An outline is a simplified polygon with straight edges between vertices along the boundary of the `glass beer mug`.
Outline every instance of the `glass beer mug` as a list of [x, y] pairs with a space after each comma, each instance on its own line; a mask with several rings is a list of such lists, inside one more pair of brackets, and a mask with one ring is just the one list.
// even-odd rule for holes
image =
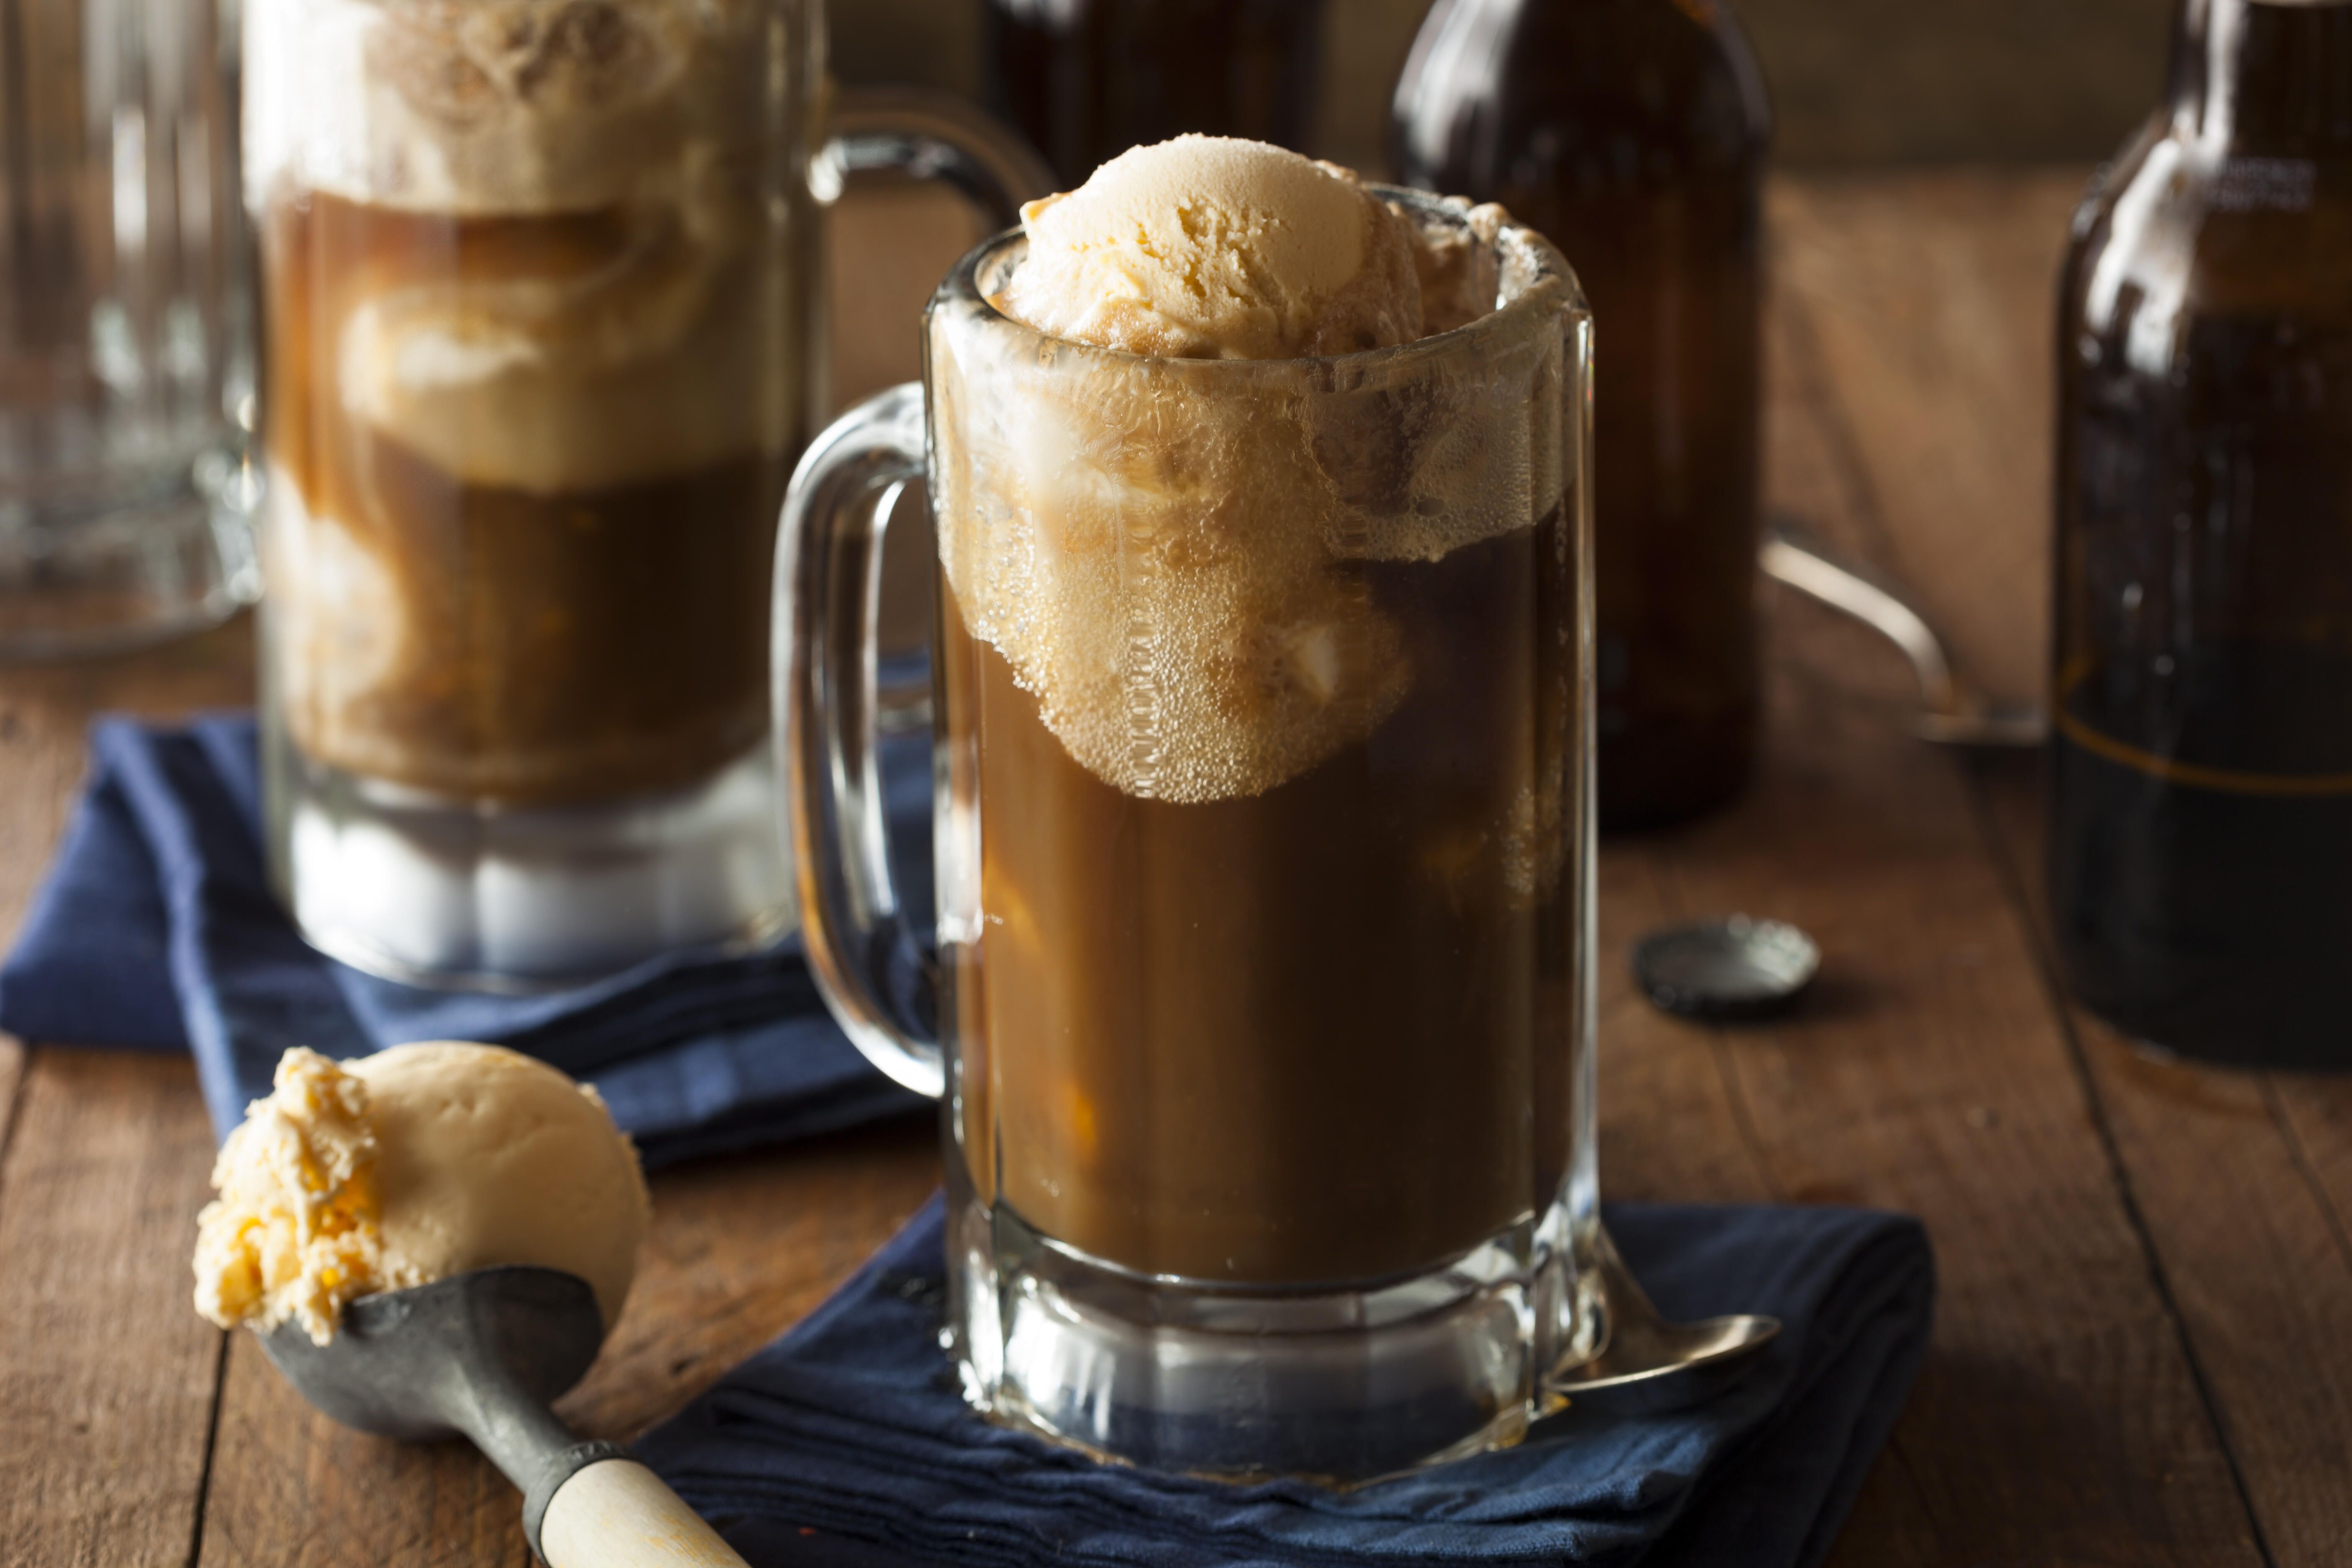
[[[991, 305], [1024, 250], [1017, 233], [978, 248], [941, 285], [925, 318], [927, 382], [874, 398], [819, 437], [788, 495], [778, 558], [778, 733], [809, 959], [845, 1029], [894, 1078], [943, 1100], [952, 1346], [971, 1399], [995, 1418], [1097, 1453], [1197, 1473], [1362, 1479], [1515, 1441], [1543, 1405], [1543, 1373], [1590, 1354], [1597, 1323], [1585, 1269], [1596, 1216], [1592, 1132], [1589, 314], [1559, 252], [1517, 225], [1480, 239], [1455, 202], [1386, 190], [1418, 223], [1461, 227], [1494, 280], [1491, 314], [1415, 342], [1336, 358], [1274, 361], [1154, 359], [1048, 338]], [[874, 578], [891, 500], [928, 479], [939, 540], [934, 657], [936, 963], [915, 952], [884, 855], [875, 743]]]
[[262, 237], [266, 452], [264, 706], [268, 843], [277, 887], [312, 943], [372, 971], [433, 984], [520, 989], [578, 982], [686, 945], [773, 937], [792, 917], [766, 750], [768, 600], [773, 518], [793, 461], [815, 428], [825, 374], [819, 222], [844, 169], [889, 164], [960, 182], [1002, 222], [1044, 174], [977, 122], [909, 111], [845, 141], [827, 142], [821, 8], [808, 0], [247, 0], [247, 196]]

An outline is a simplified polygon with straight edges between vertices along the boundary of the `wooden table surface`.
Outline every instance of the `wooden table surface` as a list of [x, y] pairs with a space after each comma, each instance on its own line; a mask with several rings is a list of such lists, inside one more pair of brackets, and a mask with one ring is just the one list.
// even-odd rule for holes
[[[1958, 756], [1906, 738], [1906, 671], [1888, 647], [1813, 605], [1768, 592], [1771, 734], [1759, 784], [1739, 806], [1694, 827], [1609, 842], [1601, 852], [1601, 1172], [1616, 1197], [1881, 1205], [1924, 1218], [1942, 1271], [1933, 1348], [1907, 1412], [1843, 1532], [1834, 1563], [2332, 1568], [2352, 1562], [2352, 1080], [2210, 1071], [2147, 1060], [2066, 1000], [2054, 985], [2039, 893], [2040, 810], [2032, 760]], [[221, 1334], [193, 1313], [187, 1261], [213, 1143], [186, 1060], [0, 1041], [0, 1563], [53, 1567], [523, 1564], [516, 1493], [463, 1446], [404, 1447], [345, 1432], [303, 1408], [245, 1334]], [[1783, 180], [1773, 192], [1768, 482], [1771, 506], [1915, 592], [1968, 669], [2002, 696], [2033, 696], [2044, 650], [2053, 282], [2080, 170]], [[586, 1432], [626, 1436], [654, 1423], [810, 1309], [926, 1196], [938, 1173], [930, 1125], [916, 1121], [657, 1173], [654, 1228], [637, 1292], [605, 1356], [563, 1411]], [[110, 663], [0, 672], [0, 940], [14, 932], [75, 795], [89, 716], [110, 708], [161, 714], [249, 700], [250, 633], [236, 626], [154, 654]], [[1661, 922], [1737, 909], [1793, 919], [1827, 954], [1817, 995], [1791, 1022], [1727, 1031], [1667, 1019], [1637, 997], [1624, 973], [1629, 940]], [[860, 391], [898, 373], [911, 331], [844, 332], [843, 380]], [[945, 257], [873, 241], [927, 221], [910, 213], [845, 237], [917, 294]]]

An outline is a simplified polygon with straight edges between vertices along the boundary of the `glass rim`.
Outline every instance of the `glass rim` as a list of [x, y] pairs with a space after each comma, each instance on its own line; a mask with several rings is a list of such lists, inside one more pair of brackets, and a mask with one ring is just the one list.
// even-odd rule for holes
[[[977, 315], [988, 330], [1024, 340], [1033, 353], [1068, 353], [1112, 366], [1150, 367], [1160, 374], [1296, 383], [1302, 374], [1331, 376], [1353, 382], [1423, 361], [1442, 360], [1530, 337], [1553, 316], [1590, 319], [1591, 312], [1576, 274], [1559, 248], [1536, 229], [1507, 216], [1489, 245], [1497, 256], [1497, 302], [1492, 310], [1457, 327], [1400, 343], [1339, 355], [1274, 359], [1182, 357], [1142, 354], [1053, 335], [1002, 310], [980, 286], [982, 274], [1026, 242], [1024, 228], [1013, 226], [983, 239], [960, 258], [942, 280], [924, 310], [926, 323], [946, 305]], [[1461, 223], [1476, 205], [1465, 198], [1366, 181], [1367, 192], [1424, 216]]]

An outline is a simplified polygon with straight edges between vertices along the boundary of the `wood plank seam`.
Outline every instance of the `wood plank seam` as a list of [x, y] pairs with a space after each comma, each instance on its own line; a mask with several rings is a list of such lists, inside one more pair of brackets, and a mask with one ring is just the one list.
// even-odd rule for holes
[[[2352, 1452], [2352, 1405], [2339, 1360], [2309, 1349], [2344, 1344], [2352, 1327], [2352, 1269], [2340, 1250], [2326, 1196], [2342, 1212], [2345, 1188], [2329, 1186], [2328, 1148], [2297, 1118], [2303, 1091], [2324, 1081], [2163, 1061], [2136, 1050], [2079, 1004], [2068, 1007], [2122, 1152], [2144, 1189], [2151, 1233], [2174, 1265], [2184, 1323], [2206, 1352], [2210, 1384], [2279, 1562], [2336, 1568], [2352, 1559], [2352, 1517], [2345, 1510], [2343, 1456]], [[2021, 887], [2035, 887], [2034, 866], [2021, 851], [2040, 839], [2040, 802], [2017, 787], [2025, 781], [2011, 770], [1985, 769], [1989, 795]], [[2044, 952], [2057, 952], [2042, 899], [2028, 903]], [[2300, 1170], [2282, 1119], [2299, 1135], [2310, 1166]], [[2276, 1112], [2264, 1106], [2265, 1083], [2275, 1092]]]
[[[1788, 1202], [1787, 1185], [1780, 1179], [1737, 1072], [1734, 1044], [1726, 1026], [1718, 1024], [1700, 1025], [1706, 1032], [1707, 1058], [1724, 1094], [1726, 1108], [1750, 1165], [1773, 1202]], [[1675, 919], [1690, 920], [1696, 906], [1675, 849], [1665, 849], [1660, 857]]]
[[165, 1055], [37, 1047], [8, 1151], [0, 1215], [0, 1257], [10, 1288], [0, 1302], [0, 1560], [83, 1568], [175, 1568], [184, 1564], [201, 1483], [207, 1414], [218, 1384], [219, 1334], [190, 1308], [189, 1221], [203, 1198], [213, 1143], [188, 1060]]
[[[13, 1042], [13, 1037], [0, 1034], [0, 1046], [15, 1045], [17, 1070], [9, 1081], [6, 1105], [0, 1108], [0, 1172], [5, 1172], [6, 1157], [12, 1144], [23, 1104], [32, 1075], [34, 1049], [30, 1046]], [[0, 1202], [5, 1202], [5, 1191], [0, 1191]]]
[[[2137, 1249], [2159, 1321], [2168, 1322], [2188, 1374], [2189, 1410], [2202, 1410], [2206, 1439], [2218, 1452], [2243, 1521], [2242, 1536], [2264, 1568], [2278, 1568], [2279, 1558], [2262, 1523], [2239, 1446], [2231, 1444], [2217, 1387], [2192, 1343], [2188, 1314], [2162, 1266], [2152, 1226], [2134, 1189], [2107, 1104], [2101, 1100], [2084, 1046], [2053, 984], [2053, 970], [2021, 890], [2021, 877], [2003, 854], [1987, 791], [1975, 769], [1962, 766], [1958, 778], [1979, 842], [1991, 848], [1998, 886], [2011, 920], [2024, 921], [2024, 954], [2038, 972], [2029, 983], [2039, 987], [2060, 1029], [2057, 1042], [2106, 1167], [2106, 1181], [2119, 1201], [2127, 1246]], [[1831, 348], [1818, 306], [1796, 289], [1782, 290], [1782, 375], [1811, 406], [1828, 479], [1844, 504], [1846, 520], [1864, 561], [1900, 561], [1888, 496], [1883, 495], [1860, 437], [1865, 426], [1832, 373]], [[1899, 1436], [1894, 1446], [1897, 1463], [1908, 1465]]]
[[1766, 1142], [1756, 1121], [1745, 1089], [1739, 1079], [1733, 1053], [1737, 1049], [1722, 1026], [1710, 1026], [1710, 1058], [1725, 1092], [1730, 1115], [1750, 1158], [1776, 1203], [1790, 1202], [1788, 1191], [1771, 1160], [1766, 1155]]
[[2031, 899], [2001, 829], [1981, 767], [1972, 764], [1967, 771], [1966, 794], [1999, 878], [2008, 890], [2036, 971], [2050, 1002], [2092, 1131], [2109, 1169], [2128, 1226], [2139, 1244], [2153, 1288], [2174, 1333], [2198, 1397], [2229, 1473], [2263, 1568], [2278, 1568], [2278, 1560], [2267, 1535], [2220, 1402], [2188, 1324], [2126, 1163], [2052, 953], [2033, 916]]
[[2299, 1176], [2311, 1191], [2347, 1265], [2352, 1263], [2352, 1233], [2331, 1189], [2321, 1176], [2294, 1119], [2286, 1110], [2276, 1075], [2264, 1073], [2260, 1080], [2263, 1102]]
[[208, 1408], [205, 1437], [195, 1495], [188, 1552], [185, 1558], [186, 1568], [199, 1568], [205, 1536], [205, 1522], [219, 1434], [224, 1390], [227, 1373], [229, 1342], [234, 1331], [223, 1331], [219, 1336], [219, 1346], [215, 1363], [212, 1395]]

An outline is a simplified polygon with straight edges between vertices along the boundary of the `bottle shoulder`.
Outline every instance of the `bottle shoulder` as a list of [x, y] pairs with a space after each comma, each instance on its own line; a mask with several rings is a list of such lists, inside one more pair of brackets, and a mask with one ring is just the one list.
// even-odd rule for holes
[[2134, 327], [2145, 338], [2150, 312], [2243, 316], [2291, 315], [2333, 330], [2352, 330], [2352, 162], [2247, 155], [2177, 132], [2159, 116], [2095, 177], [2075, 216], [2062, 285], [2061, 317], [2067, 330], [2105, 334]]
[[1599, 154], [1624, 165], [1629, 149], [1640, 148], [1639, 166], [1654, 174], [1761, 167], [1770, 139], [1771, 114], [1760, 68], [1735, 16], [1714, 0], [1528, 0], [1514, 6], [1489, 0], [1443, 0], [1425, 25], [1394, 104], [1394, 127], [1405, 166], [1425, 175], [1475, 181], [1500, 170], [1463, 165], [1501, 162], [1536, 146], [1560, 159]]
[[1735, 160], [1760, 153], [1769, 136], [1770, 118], [1760, 70], [1737, 22], [1720, 5], [1675, 4], [1669, 0], [1610, 0], [1603, 4], [1532, 7], [1507, 57], [1499, 86], [1499, 106], [1506, 121], [1570, 135], [1611, 135], [1637, 127], [1654, 140], [1682, 144], [1694, 155]]

